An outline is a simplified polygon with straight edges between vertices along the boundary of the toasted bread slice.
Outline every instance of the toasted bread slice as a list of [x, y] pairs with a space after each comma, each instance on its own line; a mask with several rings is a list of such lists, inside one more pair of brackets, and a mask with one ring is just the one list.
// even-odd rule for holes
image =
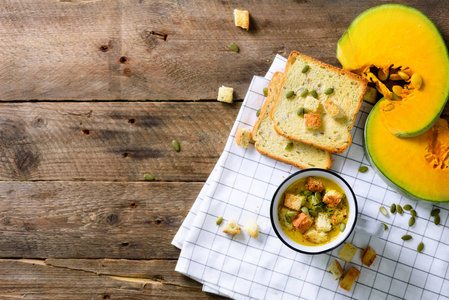
[[[255, 142], [255, 148], [262, 154], [302, 169], [314, 167], [326, 169], [331, 168], [332, 160], [330, 153], [307, 144], [294, 141], [277, 134], [273, 127], [273, 123], [269, 115], [274, 102], [275, 98], [278, 93], [283, 74], [277, 71], [273, 76], [268, 89], [268, 94], [260, 113], [259, 118], [255, 124], [252, 131], [252, 137]], [[286, 146], [291, 143], [291, 147]]]
[[[293, 50], [288, 59], [283, 80], [274, 106], [270, 113], [276, 131], [287, 138], [314, 146], [333, 153], [341, 153], [353, 142], [350, 132], [353, 126], [367, 88], [367, 80], [355, 74], [324, 63]], [[308, 128], [304, 120], [305, 114], [297, 114], [298, 109], [307, 107], [306, 100], [310, 95], [320, 101], [319, 107], [313, 114], [321, 114], [321, 123], [319, 127]], [[332, 100], [333, 108], [331, 114], [328, 100]], [[293, 91], [293, 97], [287, 98], [287, 94], [291, 95]], [[327, 101], [326, 107], [330, 111], [326, 110], [324, 106]], [[338, 114], [335, 109], [338, 108]]]

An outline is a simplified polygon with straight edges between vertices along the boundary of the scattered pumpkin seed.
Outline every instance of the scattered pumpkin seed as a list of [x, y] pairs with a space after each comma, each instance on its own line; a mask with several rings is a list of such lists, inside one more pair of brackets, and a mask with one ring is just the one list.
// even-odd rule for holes
[[415, 218], [412, 216], [409, 220], [408, 224], [409, 224], [410, 227], [414, 225], [415, 223]]
[[220, 217], [216, 220], [216, 224], [217, 226], [221, 225], [222, 221], [223, 221], [223, 217]]
[[434, 209], [433, 211], [432, 209], [431, 216], [436, 217], [434, 216], [439, 215], [440, 211], [440, 209]]
[[310, 93], [314, 98], [318, 98], [318, 95], [316, 91], [315, 90], [311, 90], [313, 91], [310, 91]]
[[406, 241], [412, 239], [412, 236], [410, 235], [405, 235], [401, 237], [404, 241]]
[[239, 48], [235, 43], [231, 43], [230, 45], [230, 49], [233, 51], [238, 53], [239, 52]]
[[180, 145], [178, 141], [174, 140], [172, 141], [172, 145], [175, 151], [179, 152], [180, 150]]
[[327, 95], [329, 95], [333, 93], [334, 91], [334, 89], [332, 88], [328, 88], [323, 92]]
[[388, 212], [386, 208], [382, 206], [379, 208], [379, 210], [384, 216], [388, 216]]
[[361, 168], [360, 166], [358, 170], [360, 173], [364, 173], [368, 171], [368, 167], [364, 166], [361, 166]]
[[410, 213], [412, 217], [416, 217], [417, 215], [416, 211], [413, 209], [411, 209]]
[[285, 150], [291, 150], [293, 147], [293, 142], [288, 143], [285, 147]]
[[291, 217], [295, 217], [297, 214], [297, 213], [293, 211], [289, 211], [288, 213], [287, 211], [287, 215]]
[[403, 209], [401, 205], [397, 204], [397, 208], [396, 206], [397, 210], [397, 212], [401, 215], [403, 215]]
[[407, 211], [410, 211], [412, 208], [412, 206], [408, 204], [404, 205], [403, 209]]
[[415, 73], [411, 77], [411, 82], [414, 88], [419, 90], [422, 85], [422, 79], [420, 75]]
[[292, 221], [291, 217], [289, 215], [285, 215], [285, 220], [289, 223], [293, 222]]
[[304, 206], [304, 207], [301, 208], [301, 211], [306, 214], [309, 214], [309, 212], [308, 208]]
[[410, 77], [408, 74], [402, 71], [398, 71], [398, 73], [397, 73], [400, 77], [401, 79], [407, 81]]
[[302, 107], [300, 107], [297, 112], [297, 115], [300, 116], [304, 114], [305, 113], [305, 109]]
[[306, 89], [305, 89], [300, 93], [300, 97], [304, 97], [308, 95], [309, 91]]
[[403, 79], [397, 74], [391, 74], [389, 77], [390, 80], [398, 81]]
[[152, 181], [155, 180], [155, 176], [151, 174], [147, 173], [148, 174], [144, 174], [144, 179], [148, 181]]
[[388, 231], [388, 227], [387, 224], [383, 223], [381, 223], [384, 227], [385, 232], [387, 229]]
[[256, 116], [259, 117], [260, 116], [261, 108], [259, 108], [256, 113]]
[[424, 250], [424, 245], [422, 241], [417, 247], [417, 251], [420, 252], [422, 252], [423, 248]]
[[398, 85], [394, 85], [392, 88], [393, 92], [397, 95], [401, 95], [403, 91], [403, 88], [402, 87]]
[[312, 210], [313, 211], [309, 211], [309, 214], [313, 216], [314, 217], [318, 216], [317, 215], [317, 212]]
[[396, 213], [396, 204], [392, 204], [390, 207], [390, 211], [392, 214]]
[[345, 223], [341, 223], [339, 227], [340, 227], [340, 231], [343, 232], [345, 230], [346, 224]]
[[434, 218], [434, 223], [435, 225], [439, 225], [440, 223], [440, 215], [436, 215]]
[[315, 196], [317, 200], [317, 201], [321, 201], [322, 200], [322, 196], [320, 192], [316, 191], [318, 192], [315, 192]]
[[309, 69], [310, 68], [309, 65], [305, 65], [302, 70], [302, 73], [306, 73]]
[[265, 97], [268, 95], [268, 90], [265, 86], [265, 88], [263, 88], [263, 93]]
[[381, 69], [379, 69], [378, 72], [378, 79], [382, 81], [384, 81], [388, 79], [388, 75], [390, 74], [386, 73], [383, 73], [385, 72]]
[[394, 108], [393, 104], [390, 104], [384, 107], [384, 111], [390, 111]]
[[286, 98], [290, 98], [294, 96], [295, 92], [294, 94], [294, 91], [288, 91], [286, 94]]

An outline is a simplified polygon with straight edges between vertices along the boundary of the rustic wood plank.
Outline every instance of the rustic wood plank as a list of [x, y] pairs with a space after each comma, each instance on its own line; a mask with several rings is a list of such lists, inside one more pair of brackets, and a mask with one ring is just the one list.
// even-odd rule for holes
[[[171, 282], [170, 277], [182, 277], [173, 271], [173, 261], [159, 261], [157, 270], [148, 269], [148, 274], [154, 274], [153, 279], [135, 278], [111, 276], [101, 276], [94, 273], [74, 269], [57, 267], [34, 261], [28, 261], [0, 260], [0, 298], [5, 299], [152, 299], [166, 297], [172, 299], [224, 299], [221, 297], [201, 292], [201, 285], [186, 277]], [[129, 262], [120, 265], [122, 269], [142, 269], [142, 266], [147, 266], [152, 263], [143, 261], [138, 264]]]
[[0, 258], [93, 258], [162, 259], [177, 259], [180, 251], [170, 244], [173, 238], [203, 185], [203, 183], [164, 183], [152, 182], [130, 183], [104, 182], [0, 182]]
[[[9, 1], [0, 7], [0, 62], [2, 66], [0, 100], [38, 100], [145, 99], [161, 100], [184, 99], [215, 99], [218, 87], [224, 84], [235, 88], [235, 98], [242, 99], [254, 74], [262, 75], [266, 72], [276, 52], [285, 56], [292, 50], [298, 50], [334, 65], [339, 65], [335, 55], [337, 42], [354, 18], [363, 11], [377, 4], [369, 0], [357, 1], [254, 1], [229, 1], [113, 0], [107, 1], [47, 0], [23, 1]], [[449, 41], [449, 8], [438, 1], [419, 1], [410, 4], [424, 13], [437, 25], [445, 40]], [[233, 26], [233, 8], [249, 9], [251, 16], [251, 27], [249, 32]], [[231, 41], [240, 46], [240, 53], [235, 53], [228, 48]]]
[[[135, 102], [123, 103], [110, 102], [90, 103], [9, 103], [0, 106], [0, 180], [79, 180], [142, 181], [144, 173], [151, 173], [160, 181], [205, 181], [216, 163], [223, 149], [241, 104], [235, 103], [231, 105], [215, 102], [200, 103], [196, 102], [186, 103]], [[175, 138], [181, 145], [181, 152], [175, 152], [171, 143]]]

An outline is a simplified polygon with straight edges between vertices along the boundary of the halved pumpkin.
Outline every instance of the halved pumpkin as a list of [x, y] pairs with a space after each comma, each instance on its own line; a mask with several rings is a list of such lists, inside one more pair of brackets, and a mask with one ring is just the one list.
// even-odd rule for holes
[[381, 120], [379, 107], [387, 100], [383, 100], [376, 104], [370, 113], [365, 126], [365, 144], [367, 157], [373, 167], [377, 169], [378, 173], [388, 184], [401, 192], [409, 198], [440, 202], [449, 202], [449, 135], [448, 122], [443, 119], [438, 119], [431, 129], [419, 136], [408, 138], [403, 138], [391, 135]]
[[413, 8], [395, 4], [386, 4], [369, 9], [356, 18], [339, 41], [337, 49], [337, 57], [344, 69], [352, 71], [363, 76], [376, 85], [377, 90], [388, 100], [381, 103], [379, 107], [382, 120], [390, 133], [395, 135], [408, 137], [418, 135], [429, 129], [438, 119], [446, 103], [449, 93], [449, 57], [445, 43], [434, 24], [421, 12]]

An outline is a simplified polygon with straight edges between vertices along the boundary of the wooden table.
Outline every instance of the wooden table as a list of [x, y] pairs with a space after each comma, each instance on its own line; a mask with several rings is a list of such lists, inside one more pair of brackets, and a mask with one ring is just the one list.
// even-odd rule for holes
[[[235, 88], [234, 98], [242, 100], [253, 75], [264, 75], [276, 53], [286, 56], [292, 50], [298, 50], [331, 64], [339, 66], [335, 54], [337, 41], [354, 18], [365, 9], [376, 5], [375, 1], [211, 1], [133, 0], [88, 1], [76, 0], [11, 0], [0, 3], [0, 57], [2, 68], [0, 75], [0, 152], [0, 298], [67, 299], [216, 298], [201, 291], [201, 285], [174, 271], [179, 251], [170, 243], [221, 153], [241, 103], [225, 104], [215, 101], [219, 85]], [[414, 1], [408, 4], [421, 10], [437, 25], [445, 40], [449, 42], [449, 7], [437, 1]], [[251, 16], [251, 28], [248, 32], [233, 25], [233, 8], [249, 9]], [[180, 142], [182, 151], [176, 153], [170, 144], [174, 138]], [[155, 174], [156, 182], [142, 180], [145, 173]], [[229, 50], [231, 41], [240, 47], [239, 54]], [[444, 116], [449, 116], [447, 107]]]

